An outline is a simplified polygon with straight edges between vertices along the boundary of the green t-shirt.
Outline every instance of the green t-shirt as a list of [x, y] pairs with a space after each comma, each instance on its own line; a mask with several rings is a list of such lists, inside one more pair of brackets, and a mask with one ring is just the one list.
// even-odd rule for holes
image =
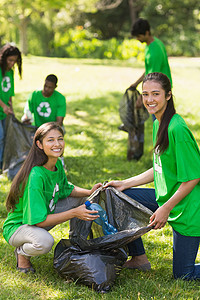
[[[10, 97], [14, 96], [14, 78], [13, 71], [12, 69], [6, 72], [4, 77], [2, 77], [2, 71], [0, 67], [0, 100], [2, 100], [7, 106], [10, 98]], [[2, 120], [6, 118], [6, 114], [3, 111], [3, 109], [0, 105], [0, 120]]]
[[43, 124], [49, 122], [55, 122], [57, 117], [65, 117], [66, 113], [66, 100], [64, 96], [62, 94], [55, 90], [51, 96], [49, 97], [44, 97], [42, 94], [42, 90], [36, 90], [29, 96], [28, 101], [29, 110], [33, 113], [34, 119], [34, 125], [38, 127]]
[[[191, 132], [188, 128], [185, 122], [180, 115], [176, 114], [172, 118], [168, 127], [169, 145], [163, 154], [159, 155], [154, 151], [153, 165], [154, 167], [154, 179], [156, 195], [156, 199], [160, 207], [177, 191], [181, 183], [200, 178], [200, 152], [197, 144]], [[195, 186], [193, 190], [174, 207], [170, 213], [168, 221], [173, 228], [182, 235], [189, 236], [200, 236], [200, 183]], [[159, 126], [158, 120], [155, 120], [153, 126], [153, 141], [155, 146], [156, 141], [156, 137]]]
[[154, 37], [154, 41], [145, 47], [145, 75], [146, 75], [153, 72], [160, 72], [168, 76], [172, 86], [172, 80], [171, 73], [168, 61], [168, 59], [165, 47], [163, 43], [158, 38]]
[[55, 172], [47, 170], [47, 169], [41, 166], [37, 166], [32, 169], [28, 178], [23, 197], [19, 199], [19, 202], [16, 206], [15, 212], [9, 212], [6, 220], [3, 226], [3, 235], [6, 241], [8, 242], [13, 233], [17, 230], [17, 228], [24, 224], [34, 225], [41, 222], [45, 220], [48, 214], [53, 214], [55, 209], [56, 204], [58, 200], [65, 198], [70, 195], [74, 187], [73, 184], [69, 183], [63, 168], [62, 163], [59, 158], [56, 164], [57, 169]]

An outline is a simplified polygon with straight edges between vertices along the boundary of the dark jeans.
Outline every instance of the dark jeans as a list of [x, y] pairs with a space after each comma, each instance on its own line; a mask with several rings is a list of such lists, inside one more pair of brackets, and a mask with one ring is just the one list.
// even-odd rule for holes
[[[200, 237], [184, 236], [177, 232], [173, 228], [173, 274], [175, 279], [180, 278], [188, 280], [200, 279], [200, 264], [195, 264], [195, 260], [199, 249]], [[145, 206], [154, 212], [158, 207], [155, 197], [155, 190], [146, 188], [133, 188], [122, 191], [127, 195]], [[129, 256], [138, 256], [146, 253], [145, 251], [141, 237], [140, 238], [128, 244], [129, 252]]]
[[[129, 188], [131, 189], [124, 190], [123, 193], [124, 193], [131, 198], [142, 204], [153, 212], [157, 210], [158, 206], [155, 195], [155, 190], [150, 188]], [[139, 238], [138, 239], [128, 244], [129, 254], [131, 256], [138, 256], [146, 253], [145, 252], [145, 251], [142, 240], [143, 239]]]

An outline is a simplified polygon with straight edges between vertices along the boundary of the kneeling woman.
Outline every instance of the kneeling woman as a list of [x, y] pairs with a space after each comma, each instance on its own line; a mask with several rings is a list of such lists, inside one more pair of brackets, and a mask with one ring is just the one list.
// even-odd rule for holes
[[[144, 105], [150, 114], [154, 114], [156, 118], [153, 125], [153, 142], [154, 146], [153, 167], [145, 172], [131, 178], [120, 181], [113, 181], [106, 184], [113, 186], [144, 205], [154, 212], [150, 219], [150, 224], [156, 229], [163, 228], [168, 220], [173, 229], [173, 273], [175, 278], [192, 279], [200, 279], [200, 264], [195, 263], [200, 241], [200, 152], [197, 144], [191, 132], [180, 115], [176, 114], [173, 99], [170, 82], [167, 76], [161, 73], [150, 73], [143, 79], [143, 101]], [[129, 253], [132, 258], [126, 262], [125, 266], [132, 269], [149, 270], [151, 267], [146, 255], [141, 238], [129, 243]], [[134, 188], [154, 181], [155, 189], [145, 188]]]
[[30, 271], [35, 272], [30, 261], [30, 257], [40, 255], [49, 252], [54, 244], [54, 240], [52, 236], [47, 230], [59, 224], [76, 217], [80, 219], [90, 221], [96, 219], [98, 215], [94, 216], [94, 211], [87, 210], [84, 204], [80, 205], [79, 199], [75, 208], [71, 204], [71, 209], [66, 210], [70, 205], [70, 197], [83, 197], [88, 196], [101, 186], [101, 183], [95, 184], [91, 190], [84, 189], [76, 186], [68, 182], [60, 158], [64, 151], [64, 141], [62, 128], [56, 122], [51, 122], [42, 125], [37, 130], [35, 134], [32, 147], [22, 167], [14, 179], [9, 192], [6, 203], [7, 210], [9, 211], [8, 216], [3, 226], [3, 235], [6, 241], [12, 246], [16, 247], [15, 252], [17, 260], [17, 269], [22, 272], [26, 273]]

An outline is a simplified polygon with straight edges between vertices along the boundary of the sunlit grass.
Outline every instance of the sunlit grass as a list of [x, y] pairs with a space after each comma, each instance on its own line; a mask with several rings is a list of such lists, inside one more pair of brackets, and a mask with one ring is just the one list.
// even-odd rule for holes
[[[63, 59], [32, 57], [25, 57], [23, 67], [24, 71], [23, 80], [19, 80], [17, 74], [15, 74], [16, 95], [14, 101], [14, 108], [17, 118], [21, 118], [25, 101], [29, 93], [38, 88], [42, 88], [44, 79], [48, 74], [53, 73], [58, 76], [58, 91], [62, 92], [67, 98], [67, 113], [64, 124], [66, 131], [65, 139], [66, 143], [64, 156], [68, 174], [68, 179], [75, 184], [90, 189], [95, 182], [116, 179], [123, 179], [144, 171], [152, 166], [152, 121], [150, 117], [146, 123], [145, 132], [145, 149], [143, 157], [137, 162], [133, 161], [128, 162], [126, 158], [127, 144], [127, 134], [117, 129], [120, 123], [118, 108], [119, 102], [126, 88], [142, 74], [143, 66], [132, 62]], [[151, 231], [144, 236], [145, 247], [152, 266], [152, 271], [145, 273], [137, 271], [123, 270], [116, 280], [111, 292], [107, 295], [100, 295], [88, 288], [72, 282], [67, 282], [56, 273], [53, 268], [53, 249], [49, 254], [33, 258], [32, 261], [38, 273], [31, 275], [20, 274], [16, 271], [13, 250], [4, 240], [0, 228], [0, 267], [1, 271], [0, 284], [0, 299], [110, 299], [182, 299], [199, 299], [199, 282], [191, 282], [175, 281], [172, 277], [172, 231], [169, 225], [159, 231]], [[172, 58], [170, 62], [172, 68], [173, 82], [173, 92], [176, 98], [176, 109], [185, 119], [197, 140], [200, 144], [200, 105], [198, 89], [200, 74], [200, 59]], [[1, 228], [6, 217], [5, 200], [11, 184], [5, 176], [0, 177], [0, 214]], [[68, 223], [56, 227], [51, 231], [55, 240], [55, 246], [61, 238], [68, 238]]]

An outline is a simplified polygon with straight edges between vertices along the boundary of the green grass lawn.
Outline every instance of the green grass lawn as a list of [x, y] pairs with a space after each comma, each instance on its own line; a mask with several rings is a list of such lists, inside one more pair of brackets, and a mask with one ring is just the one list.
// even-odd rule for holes
[[[120, 123], [118, 111], [118, 104], [126, 88], [138, 78], [143, 73], [143, 65], [132, 61], [126, 62], [102, 60], [81, 60], [34, 57], [25, 57], [23, 63], [23, 79], [19, 80], [16, 71], [15, 78], [15, 89], [14, 108], [16, 116], [20, 119], [23, 113], [23, 109], [27, 96], [35, 89], [43, 87], [44, 78], [52, 72], [58, 76], [58, 90], [67, 97], [67, 113], [64, 124], [66, 131], [65, 139], [66, 143], [64, 156], [68, 174], [68, 179], [76, 185], [86, 188], [91, 188], [96, 182], [114, 179], [124, 179], [142, 172], [152, 166], [152, 121], [150, 117], [145, 125], [145, 149], [144, 154], [140, 161], [127, 161], [126, 157], [127, 145], [127, 134], [116, 129]], [[109, 294], [101, 295], [82, 285], [62, 279], [53, 269], [53, 256], [54, 248], [46, 255], [33, 258], [32, 261], [37, 271], [34, 275], [26, 275], [17, 272], [13, 250], [4, 240], [0, 228], [0, 268], [1, 272], [0, 281], [0, 300], [5, 299], [107, 299], [194, 299], [200, 299], [200, 286], [198, 282], [175, 281], [172, 276], [172, 232], [170, 226], [166, 225], [162, 230], [150, 231], [143, 238], [147, 254], [152, 265], [152, 271], [145, 273], [138, 271], [122, 270]], [[200, 72], [200, 60], [196, 58], [170, 58], [173, 80], [173, 90], [177, 112], [182, 115], [188, 124], [199, 144], [200, 144], [200, 101], [198, 91]], [[4, 175], [0, 177], [0, 213], [1, 229], [6, 216], [5, 199], [11, 183]], [[62, 238], [68, 238], [68, 223], [56, 227], [51, 231], [55, 240], [55, 245]]]

